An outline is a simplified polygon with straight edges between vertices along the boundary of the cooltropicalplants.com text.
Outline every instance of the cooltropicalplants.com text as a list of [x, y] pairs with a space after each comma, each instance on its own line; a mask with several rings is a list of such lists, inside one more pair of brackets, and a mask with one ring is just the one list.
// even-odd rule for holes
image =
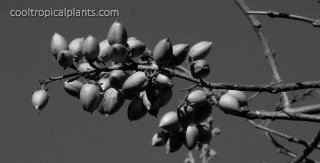
[[9, 11], [10, 16], [15, 17], [39, 17], [43, 18], [56, 17], [61, 17], [68, 18], [68, 19], [72, 17], [119, 17], [120, 15], [120, 11], [115, 9], [78, 9], [74, 8], [68, 9], [69, 8], [57, 9], [52, 9], [54, 8], [46, 9], [37, 9], [27, 8], [25, 9], [13, 9]]

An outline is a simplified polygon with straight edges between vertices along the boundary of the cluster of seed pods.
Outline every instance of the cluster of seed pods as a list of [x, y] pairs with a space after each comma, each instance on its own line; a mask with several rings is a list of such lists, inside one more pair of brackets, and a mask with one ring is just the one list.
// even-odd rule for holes
[[[189, 66], [188, 68], [193, 78], [198, 79], [206, 78], [210, 73], [210, 64], [204, 59], [209, 53], [213, 42], [203, 41], [199, 42], [189, 48], [189, 44], [180, 44], [172, 45], [171, 41], [167, 38], [160, 40], [155, 47], [153, 51], [150, 51], [143, 42], [134, 37], [129, 37], [123, 24], [117, 20], [111, 25], [106, 39], [100, 42], [92, 34], [84, 38], [74, 38], [69, 44], [63, 36], [57, 33], [54, 34], [51, 41], [51, 50], [55, 60], [63, 69], [70, 68], [85, 75], [80, 75], [69, 80], [61, 81], [64, 89], [69, 95], [78, 98], [83, 109], [87, 113], [92, 113], [96, 110], [107, 117], [112, 115], [120, 110], [126, 99], [130, 101], [127, 111], [127, 116], [130, 121], [136, 121], [148, 114], [157, 117], [160, 109], [170, 102], [173, 92], [172, 75], [161, 71], [162, 66], [170, 68], [183, 64], [188, 58]], [[247, 99], [245, 94], [240, 91], [230, 90], [221, 96], [217, 102], [213, 95], [202, 89], [190, 92], [183, 105], [179, 106], [176, 110], [165, 113], [160, 120], [159, 126], [163, 130], [155, 134], [152, 139], [152, 146], [161, 146], [165, 145], [168, 153], [175, 152], [184, 144], [190, 151], [198, 144], [208, 144], [212, 136], [212, 127], [202, 123], [211, 115], [214, 104], [223, 111], [229, 113], [234, 113], [239, 112], [240, 108], [247, 105]], [[32, 96], [32, 103], [34, 108], [41, 111], [47, 104], [49, 96], [43, 84], [41, 89], [35, 91]], [[108, 67], [126, 66], [132, 64], [140, 64], [142, 63], [157, 67], [157, 70], [145, 71], [119, 69], [115, 69], [109, 72], [99, 71], [101, 68]]]

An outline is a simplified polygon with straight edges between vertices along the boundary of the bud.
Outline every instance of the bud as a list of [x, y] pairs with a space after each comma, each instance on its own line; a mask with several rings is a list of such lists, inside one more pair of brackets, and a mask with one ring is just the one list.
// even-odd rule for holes
[[69, 50], [74, 57], [76, 61], [78, 61], [82, 59], [83, 57], [82, 49], [84, 41], [84, 38], [78, 38], [74, 39], [74, 40], [70, 42], [69, 46]]
[[97, 59], [98, 56], [100, 51], [99, 42], [93, 35], [89, 35], [84, 41], [83, 45], [82, 50], [84, 57], [88, 60], [93, 60]]
[[116, 20], [111, 26], [108, 33], [107, 39], [110, 45], [116, 44], [120, 44], [125, 45], [127, 41], [127, 36], [128, 38], [127, 32], [123, 24], [118, 21], [120, 20]]
[[111, 56], [111, 60], [115, 62], [124, 62], [127, 58], [128, 54], [128, 50], [127, 49], [124, 45], [120, 44], [115, 44], [111, 45], [111, 53], [110, 51]]
[[190, 66], [190, 70], [193, 77], [197, 79], [202, 79], [208, 76], [210, 72], [210, 66], [207, 61], [203, 60], [197, 60], [193, 62]]
[[167, 141], [169, 137], [169, 133], [163, 131], [159, 131], [161, 132], [157, 132], [152, 138], [152, 141], [151, 142], [152, 146], [160, 147], [166, 144]]
[[80, 93], [81, 89], [84, 84], [81, 82], [77, 80], [76, 80], [69, 82], [70, 81], [65, 81], [63, 82], [63, 86], [65, 91], [72, 96], [79, 98]]
[[48, 92], [47, 94], [46, 90], [40, 89], [41, 90], [36, 90], [32, 95], [32, 103], [33, 107], [37, 110], [41, 110], [40, 111], [47, 105], [49, 99]]
[[105, 62], [109, 61], [110, 59], [111, 61], [111, 55], [112, 49], [108, 42], [108, 40], [106, 39], [99, 43], [99, 49], [100, 49], [98, 57], [100, 61]]
[[163, 115], [161, 119], [160, 120], [159, 127], [164, 129], [168, 131], [175, 131], [179, 129], [181, 125], [180, 124], [178, 119], [177, 112], [175, 111], [170, 111]]
[[109, 76], [109, 80], [110, 86], [114, 88], [121, 89], [124, 83], [128, 77], [128, 74], [122, 70], [114, 70], [110, 72]]
[[173, 46], [173, 58], [171, 62], [172, 67], [173, 66], [177, 66], [183, 63], [185, 60], [188, 53], [189, 48], [189, 44], [178, 44]]
[[196, 107], [200, 107], [205, 105], [207, 102], [207, 98], [206, 93], [202, 90], [194, 90], [196, 91], [192, 91], [188, 96], [187, 100], [190, 106]]
[[211, 49], [212, 43], [213, 42], [203, 41], [201, 42], [199, 42], [191, 47], [188, 54], [194, 61], [196, 60], [203, 59], [208, 55]]
[[158, 84], [159, 82], [159, 84], [167, 87], [171, 87], [173, 85], [170, 78], [165, 75], [164, 75], [160, 73], [157, 75], [157, 76], [156, 80]]
[[80, 102], [84, 110], [84, 111], [93, 113], [92, 112], [97, 109], [101, 100], [101, 96], [99, 88], [96, 85], [92, 84], [84, 84], [81, 89], [80, 92]]
[[89, 72], [95, 70], [95, 68], [93, 68], [85, 59], [83, 62], [79, 64], [77, 70], [80, 72]]
[[68, 44], [65, 38], [61, 35], [57, 33], [55, 33], [52, 38], [51, 41], [51, 48], [52, 56], [53, 54], [55, 58], [56, 58], [58, 54], [61, 50], [68, 50]]
[[133, 94], [138, 94], [138, 93], [143, 91], [146, 90], [149, 85], [149, 80], [145, 73], [141, 71], [137, 71], [127, 78], [127, 79], [124, 83], [122, 89], [124, 93]]
[[189, 106], [183, 106], [177, 110], [177, 116], [178, 114], [179, 123], [183, 126], [181, 127], [186, 127], [192, 124], [194, 119], [195, 113], [195, 109], [193, 107]]
[[127, 45], [128, 43], [130, 49], [131, 57], [138, 57], [145, 52], [146, 48], [146, 45], [137, 39], [133, 37], [130, 37], [127, 42]]
[[100, 113], [103, 114], [111, 115], [117, 112], [122, 106], [125, 100], [124, 95], [119, 91], [113, 88], [109, 88], [104, 94], [103, 98], [100, 105], [99, 110]]
[[218, 107], [224, 112], [230, 114], [236, 114], [240, 112], [240, 105], [237, 99], [233, 96], [229, 94], [225, 94], [221, 96], [218, 103]]
[[168, 66], [171, 62], [173, 56], [172, 51], [172, 45], [169, 39], [167, 38], [158, 42], [158, 43], [155, 48], [153, 52], [153, 56], [157, 65], [164, 66]]
[[192, 126], [188, 126], [183, 135], [184, 141], [185, 146], [190, 150], [191, 150], [195, 147], [197, 142], [199, 139], [199, 132], [197, 127], [193, 125]]
[[248, 100], [246, 95], [243, 91], [233, 90], [228, 90], [227, 93], [228, 94], [236, 98], [238, 101], [240, 105], [240, 107], [247, 106], [248, 104]]

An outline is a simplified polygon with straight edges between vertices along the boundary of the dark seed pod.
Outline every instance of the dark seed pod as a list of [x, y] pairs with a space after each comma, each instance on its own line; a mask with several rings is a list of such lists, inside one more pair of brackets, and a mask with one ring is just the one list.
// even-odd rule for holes
[[99, 42], [93, 35], [89, 35], [84, 41], [82, 49], [82, 52], [85, 58], [89, 61], [89, 60], [93, 60], [97, 59], [100, 51]]
[[211, 128], [206, 125], [198, 125], [197, 128], [198, 126], [199, 134], [199, 142], [202, 144], [209, 144], [212, 138]]
[[197, 60], [193, 62], [190, 66], [190, 70], [193, 77], [197, 79], [202, 79], [206, 77], [210, 74], [210, 66], [207, 61], [203, 60]]
[[173, 58], [170, 65], [175, 66], [177, 66], [183, 63], [185, 60], [188, 53], [189, 48], [189, 44], [178, 44], [173, 46]]
[[197, 124], [205, 120], [211, 115], [212, 111], [212, 106], [211, 104], [207, 102], [206, 104], [200, 107], [197, 107], [195, 110], [195, 116], [193, 122], [195, 124]]
[[152, 146], [160, 147], [165, 145], [167, 143], [167, 139], [168, 140], [170, 135], [169, 134], [169, 133], [163, 131], [159, 131], [161, 132], [157, 132], [152, 138], [152, 141], [151, 142]]
[[162, 40], [156, 45], [156, 46], [153, 52], [153, 56], [157, 65], [164, 66], [168, 66], [170, 64], [173, 57], [172, 50], [172, 45], [169, 39], [167, 38]]
[[111, 60], [115, 62], [124, 62], [127, 58], [128, 54], [128, 50], [124, 45], [120, 44], [114, 44], [112, 45], [111, 46], [111, 53], [110, 51], [111, 56]]
[[171, 134], [166, 144], [166, 147], [167, 153], [172, 153], [177, 151], [182, 147], [183, 143], [182, 134], [179, 132], [178, 131], [171, 133]]
[[142, 99], [138, 97], [134, 97], [132, 101], [130, 103], [128, 107], [127, 115], [129, 120], [131, 121], [135, 121], [140, 119], [144, 117], [145, 116], [147, 112], [147, 108], [144, 105]]
[[193, 107], [189, 106], [183, 106], [177, 110], [177, 113], [179, 122], [182, 126], [184, 128], [192, 124], [194, 119], [195, 113], [195, 109]]
[[143, 97], [143, 102], [147, 109], [149, 110], [154, 108], [159, 107], [160, 99], [160, 98], [162, 94], [162, 87], [160, 86], [153, 85], [149, 85], [149, 87], [147, 88]]
[[63, 50], [59, 52], [57, 56], [57, 60], [60, 66], [64, 67], [62, 68], [71, 67], [73, 64], [73, 60], [74, 60], [73, 56], [71, 52], [67, 50]]
[[120, 20], [116, 20], [111, 26], [108, 33], [107, 39], [110, 45], [116, 44], [120, 44], [125, 45], [127, 41], [128, 36], [127, 33], [127, 32], [123, 24], [118, 21]]
[[109, 76], [109, 80], [110, 86], [114, 88], [121, 89], [124, 83], [128, 77], [128, 74], [125, 72], [121, 70], [114, 70], [110, 72]]
[[171, 87], [164, 87], [163, 89], [161, 99], [160, 97], [159, 107], [162, 107], [169, 103], [172, 97], [173, 93], [173, 92]]

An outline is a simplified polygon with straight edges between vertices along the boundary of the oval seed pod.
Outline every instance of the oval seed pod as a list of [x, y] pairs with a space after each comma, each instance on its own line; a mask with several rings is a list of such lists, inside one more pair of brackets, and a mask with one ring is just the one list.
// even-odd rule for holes
[[157, 65], [164, 66], [168, 66], [170, 64], [173, 57], [172, 50], [172, 45], [169, 39], [167, 38], [158, 42], [153, 52], [153, 56]]
[[81, 82], [77, 80], [75, 80], [70, 82], [67, 80], [68, 81], [64, 81], [63, 84], [64, 89], [69, 95], [79, 98], [80, 93], [81, 89], [84, 84]]
[[111, 60], [111, 55], [112, 49], [108, 42], [108, 40], [106, 39], [99, 43], [99, 47], [100, 51], [99, 52], [98, 59], [103, 62], [107, 62], [107, 61]]
[[190, 106], [195, 107], [199, 107], [204, 106], [207, 102], [207, 98], [206, 93], [202, 90], [194, 90], [196, 91], [192, 91], [188, 96], [187, 100]]
[[128, 38], [127, 43], [128, 44], [130, 49], [131, 57], [138, 57], [145, 52], [146, 48], [146, 45], [144, 43], [137, 39], [133, 37], [129, 37], [131, 38]]
[[183, 144], [183, 140], [180, 132], [175, 132], [171, 133], [171, 134], [166, 144], [166, 147], [167, 153], [172, 153], [177, 151], [181, 148]]
[[210, 74], [210, 66], [207, 61], [203, 60], [197, 60], [193, 62], [190, 66], [190, 70], [193, 77], [197, 79], [202, 79], [206, 77]]
[[128, 50], [124, 45], [120, 44], [115, 44], [111, 45], [111, 60], [115, 62], [124, 62], [127, 58], [128, 54]]
[[104, 95], [99, 108], [99, 112], [104, 115], [112, 115], [118, 111], [122, 106], [124, 103], [125, 99], [123, 93], [118, 90], [114, 88], [109, 88], [104, 94]]
[[221, 96], [218, 103], [218, 107], [224, 112], [230, 114], [235, 114], [239, 113], [240, 109], [240, 105], [237, 99], [233, 96], [229, 94], [225, 94]]
[[195, 110], [195, 114], [193, 122], [195, 124], [197, 124], [205, 120], [211, 115], [212, 111], [212, 106], [208, 101], [206, 104], [200, 107], [197, 107]]
[[195, 109], [193, 107], [189, 106], [183, 106], [177, 110], [177, 113], [179, 122], [182, 126], [184, 128], [192, 124], [194, 119], [195, 113]]
[[99, 42], [93, 35], [89, 35], [84, 41], [82, 49], [82, 52], [84, 56], [87, 60], [93, 60], [97, 59], [100, 51]]
[[109, 80], [110, 86], [114, 88], [121, 89], [124, 83], [128, 77], [128, 74], [125, 72], [121, 70], [114, 70], [110, 72], [109, 76]]
[[233, 90], [228, 90], [227, 93], [228, 94], [236, 98], [238, 101], [240, 105], [240, 107], [247, 106], [248, 104], [248, 100], [246, 95], [243, 91]]
[[191, 57], [193, 61], [201, 59], [204, 59], [209, 53], [211, 49], [212, 43], [213, 42], [204, 41], [200, 41], [202, 42], [199, 42], [191, 47], [188, 53], [189, 57]]
[[199, 136], [199, 142], [202, 144], [209, 144], [212, 138], [211, 128], [205, 125], [198, 125], [197, 128], [198, 126]]
[[73, 56], [71, 52], [67, 50], [63, 50], [59, 52], [57, 56], [57, 60], [60, 66], [62, 66], [64, 68], [69, 67], [73, 65], [73, 60], [74, 60]]
[[160, 120], [159, 127], [164, 129], [168, 131], [175, 131], [179, 129], [181, 125], [179, 122], [178, 118], [177, 113], [176, 111], [170, 111], [163, 115], [161, 119]]
[[173, 49], [173, 58], [170, 65], [175, 66], [177, 66], [183, 63], [185, 60], [187, 56], [189, 48], [189, 44], [177, 44], [172, 47]]
[[127, 41], [128, 36], [127, 33], [127, 32], [123, 24], [119, 22], [118, 18], [111, 26], [108, 33], [107, 39], [110, 45], [117, 44], [115, 43], [120, 44], [121, 44], [125, 45]]
[[93, 113], [92, 112], [97, 109], [101, 100], [101, 96], [100, 92], [99, 87], [93, 84], [84, 84], [81, 89], [80, 92], [80, 102], [84, 110], [84, 111]]
[[93, 68], [85, 59], [83, 62], [79, 64], [77, 70], [80, 72], [89, 72], [95, 70], [95, 68]]
[[77, 38], [73, 40], [72, 40], [69, 45], [69, 50], [74, 57], [76, 61], [78, 61], [82, 59], [83, 57], [82, 49], [84, 41], [84, 38]]
[[173, 85], [170, 78], [165, 75], [164, 75], [160, 73], [157, 75], [156, 82], [162, 85], [167, 87], [171, 87]]
[[187, 149], [191, 150], [196, 146], [197, 142], [199, 139], [199, 131], [197, 127], [193, 125], [192, 126], [188, 126], [186, 130], [184, 132], [183, 137], [184, 143], [187, 148]]
[[163, 89], [161, 99], [160, 97], [159, 107], [162, 107], [169, 103], [170, 99], [171, 100], [173, 93], [172, 88], [170, 87], [164, 87]]
[[163, 131], [159, 131], [161, 132], [157, 132], [152, 138], [152, 141], [151, 142], [152, 146], [160, 147], [165, 145], [167, 143], [167, 139], [168, 140], [170, 135], [169, 134], [169, 133]]
[[141, 71], [137, 71], [127, 78], [127, 79], [124, 83], [122, 89], [124, 93], [133, 94], [138, 94], [138, 93], [143, 91], [146, 90], [149, 85], [149, 79], [145, 74], [145, 73]]
[[48, 94], [46, 90], [40, 89], [41, 90], [36, 90], [32, 95], [32, 101], [31, 99], [33, 107], [37, 110], [43, 110], [46, 105], [47, 105], [49, 98]]
[[57, 33], [55, 33], [52, 38], [51, 41], [51, 50], [52, 54], [56, 59], [58, 54], [61, 50], [68, 50], [68, 44], [65, 38], [61, 35]]
[[134, 121], [138, 120], [142, 118], [146, 115], [147, 111], [147, 109], [144, 105], [142, 99], [138, 97], [134, 97], [132, 101], [130, 103], [128, 107], [127, 114], [128, 118], [130, 121]]
[[102, 78], [98, 80], [98, 82], [100, 85], [103, 91], [105, 91], [110, 88], [109, 78]]

